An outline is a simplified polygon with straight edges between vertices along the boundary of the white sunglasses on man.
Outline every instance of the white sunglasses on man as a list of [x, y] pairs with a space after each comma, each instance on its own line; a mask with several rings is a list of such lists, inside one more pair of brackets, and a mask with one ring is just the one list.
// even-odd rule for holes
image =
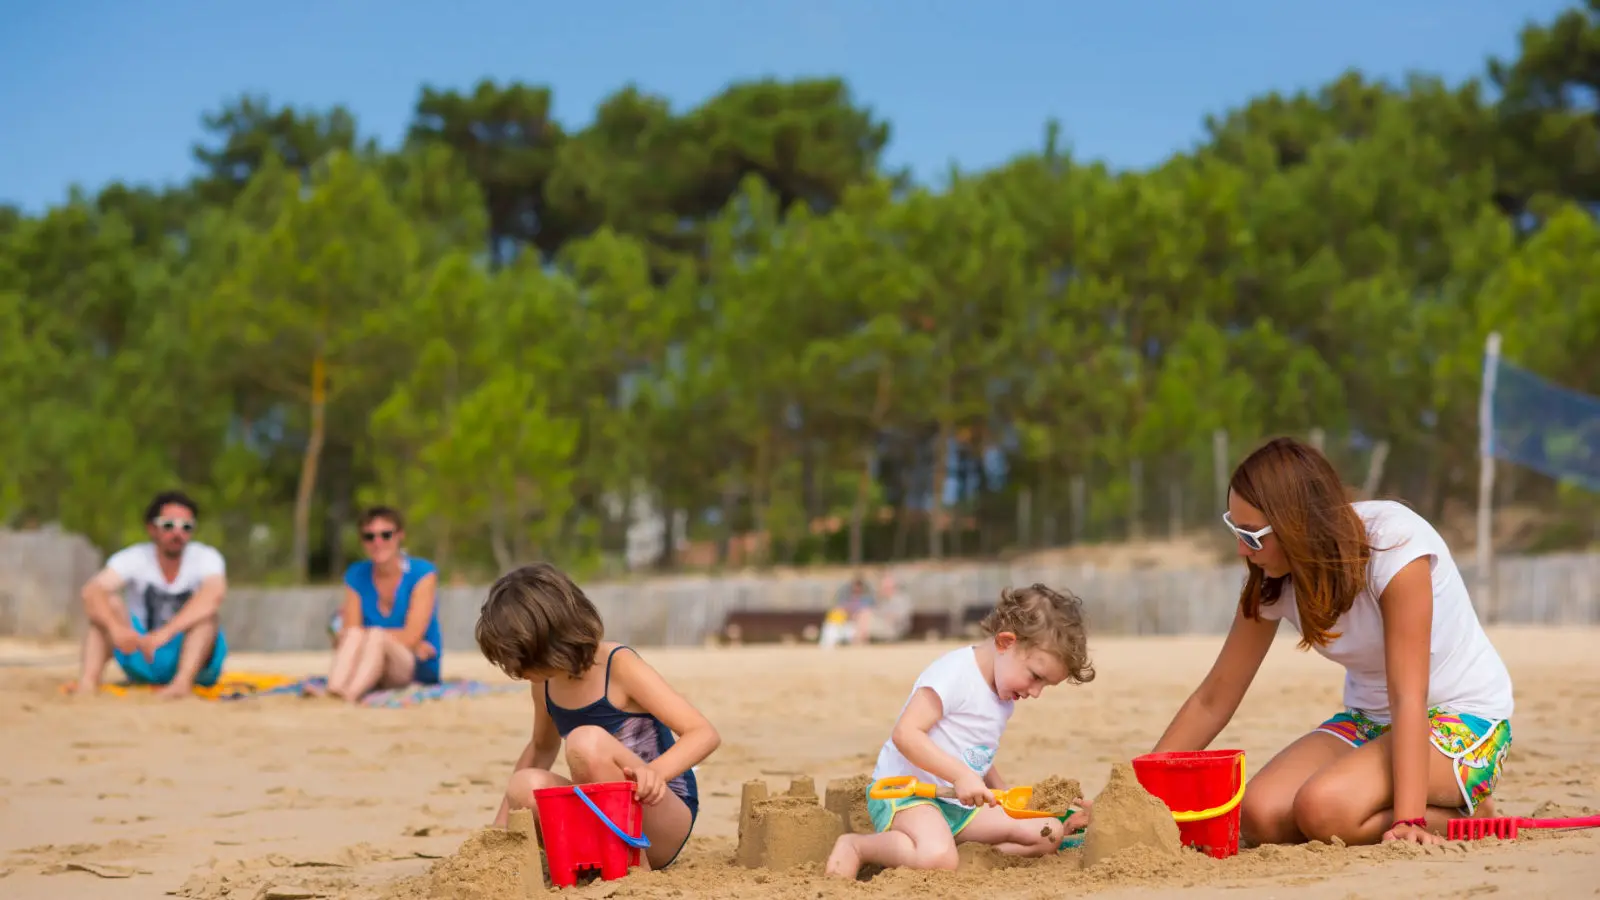
[[1245, 530], [1236, 525], [1231, 518], [1231, 513], [1225, 512], [1222, 518], [1228, 529], [1251, 550], [1256, 551], [1263, 549], [1263, 544], [1261, 539], [1272, 532], [1272, 527], [1269, 525], [1255, 531]]

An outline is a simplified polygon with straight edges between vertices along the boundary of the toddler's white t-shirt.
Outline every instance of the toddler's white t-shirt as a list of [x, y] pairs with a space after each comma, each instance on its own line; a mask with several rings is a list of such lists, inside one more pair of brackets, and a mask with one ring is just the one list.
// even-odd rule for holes
[[[1505, 665], [1485, 633], [1473, 607], [1463, 579], [1441, 534], [1424, 518], [1403, 504], [1392, 501], [1363, 501], [1352, 504], [1365, 523], [1375, 550], [1370, 560], [1368, 586], [1333, 627], [1341, 636], [1317, 652], [1346, 668], [1344, 706], [1362, 711], [1379, 724], [1391, 722], [1387, 685], [1383, 622], [1378, 598], [1403, 566], [1424, 556], [1430, 560], [1433, 590], [1433, 606], [1427, 705], [1494, 721], [1510, 718], [1514, 709], [1511, 679]], [[1275, 603], [1261, 606], [1261, 618], [1288, 620], [1298, 632], [1300, 619], [1291, 582]]]
[[[985, 775], [991, 767], [997, 753], [1000, 739], [1014, 710], [1014, 702], [1001, 701], [980, 670], [974, 647], [964, 646], [939, 657], [923, 671], [912, 687], [911, 696], [925, 686], [938, 695], [943, 709], [942, 718], [928, 731], [933, 743], [943, 751], [960, 760], [980, 776]], [[950, 782], [916, 766], [898, 750], [892, 737], [882, 745], [873, 774], [873, 779], [912, 775], [920, 782], [949, 787]], [[909, 694], [901, 712], [910, 701]]]

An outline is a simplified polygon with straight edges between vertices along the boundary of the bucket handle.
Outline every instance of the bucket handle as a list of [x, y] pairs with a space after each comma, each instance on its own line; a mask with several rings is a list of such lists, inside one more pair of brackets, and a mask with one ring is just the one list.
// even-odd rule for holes
[[1173, 817], [1177, 823], [1186, 823], [1207, 820], [1225, 815], [1234, 810], [1241, 802], [1245, 792], [1245, 773], [1246, 767], [1245, 756], [1242, 751], [1239, 755], [1239, 763], [1240, 785], [1236, 793], [1231, 799], [1220, 805], [1209, 809], [1195, 811], [1173, 812]]
[[581, 785], [572, 785], [575, 794], [600, 820], [613, 834], [630, 846], [637, 849], [650, 848], [650, 840], [642, 834], [636, 837], [627, 834], [609, 819], [586, 795], [582, 790]]

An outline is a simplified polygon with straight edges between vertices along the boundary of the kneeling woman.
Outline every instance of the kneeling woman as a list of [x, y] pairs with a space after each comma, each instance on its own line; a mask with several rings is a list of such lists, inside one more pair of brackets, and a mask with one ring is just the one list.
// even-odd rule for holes
[[328, 680], [328, 692], [354, 703], [374, 689], [400, 687], [411, 683], [436, 684], [440, 678], [441, 637], [436, 608], [437, 571], [431, 562], [405, 553], [401, 548], [404, 533], [401, 513], [385, 506], [368, 509], [360, 519], [362, 543], [369, 560], [352, 563], [345, 573], [345, 598], [340, 611], [333, 663]]
[[1232, 474], [1226, 519], [1249, 571], [1230, 632], [1211, 671], [1176, 715], [1154, 749], [1158, 752], [1204, 749], [1230, 721], [1271, 645], [1280, 620], [1287, 620], [1300, 632], [1302, 649], [1310, 647], [1345, 668], [1344, 709], [1280, 752], [1249, 782], [1242, 806], [1242, 831], [1256, 843], [1330, 842], [1335, 836], [1352, 845], [1391, 840], [1437, 843], [1451, 818], [1494, 815], [1490, 799], [1511, 742], [1512, 684], [1508, 671], [1480, 625], [1457, 567], [1442, 537], [1425, 519], [1400, 503], [1385, 501], [1348, 502], [1336, 472], [1320, 452], [1298, 441], [1280, 437], [1251, 454]]

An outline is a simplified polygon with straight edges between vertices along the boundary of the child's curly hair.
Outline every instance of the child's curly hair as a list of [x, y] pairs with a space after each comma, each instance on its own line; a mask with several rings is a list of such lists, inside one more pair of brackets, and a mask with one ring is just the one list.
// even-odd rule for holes
[[1021, 646], [1053, 654], [1063, 662], [1068, 672], [1067, 681], [1082, 685], [1093, 680], [1096, 674], [1089, 658], [1081, 599], [1069, 591], [1058, 591], [1039, 582], [1020, 589], [1007, 588], [1002, 591], [998, 605], [980, 624], [982, 631], [992, 637], [1002, 632], [1015, 633]]
[[544, 562], [521, 567], [504, 575], [491, 587], [475, 629], [475, 638], [485, 658], [513, 678], [525, 678], [532, 672], [561, 672], [577, 679], [593, 665], [605, 630], [598, 611], [586, 595], [564, 572]]

